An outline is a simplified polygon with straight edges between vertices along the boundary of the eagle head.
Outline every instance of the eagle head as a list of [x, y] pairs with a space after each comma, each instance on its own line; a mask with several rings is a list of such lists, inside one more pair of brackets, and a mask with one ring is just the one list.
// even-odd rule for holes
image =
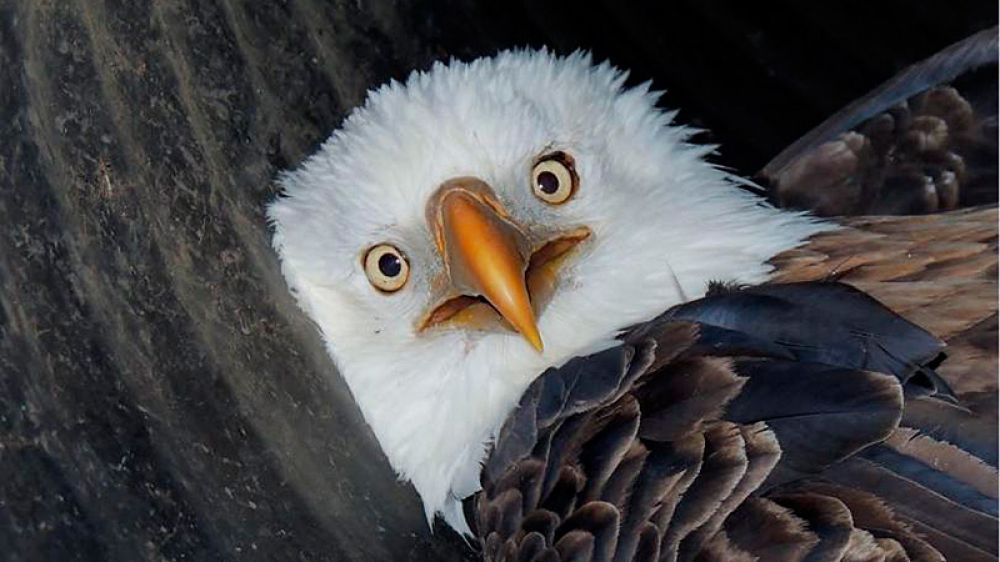
[[737, 185], [743, 182], [704, 160], [713, 148], [689, 142], [695, 130], [672, 123], [675, 113], [659, 110], [648, 83], [626, 89], [626, 73], [579, 52], [563, 58], [545, 51], [507, 51], [468, 63], [449, 62], [378, 88], [310, 158], [278, 179], [284, 193], [267, 208], [284, 275], [299, 304], [320, 329], [328, 350], [393, 468], [419, 492], [429, 518], [440, 511], [454, 528], [466, 529], [459, 500], [478, 490], [480, 464], [500, 426], [534, 377], [572, 357], [614, 346], [621, 329], [652, 318], [681, 301], [703, 295], [710, 280], [763, 281], [769, 270], [768, 259], [824, 227], [801, 215], [777, 211]]

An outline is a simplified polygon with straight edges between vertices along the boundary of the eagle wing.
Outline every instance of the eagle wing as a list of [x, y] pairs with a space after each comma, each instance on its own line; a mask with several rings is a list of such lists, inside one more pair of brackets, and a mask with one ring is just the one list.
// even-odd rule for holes
[[[485, 556], [489, 561], [940, 561], [997, 560], [997, 209], [983, 207], [924, 216], [847, 218], [842, 229], [815, 236], [808, 244], [775, 257], [772, 283], [748, 288], [717, 285], [702, 299], [675, 307], [656, 320], [627, 331], [618, 347], [550, 369], [535, 381], [506, 422], [481, 472], [482, 490], [465, 503]], [[831, 215], [926, 213], [997, 202], [997, 29], [976, 35], [903, 72], [817, 127], [769, 163], [759, 175], [775, 204]]]
[[924, 213], [997, 202], [997, 87], [998, 29], [984, 30], [907, 69], [823, 122], [773, 159], [759, 172], [757, 180], [768, 186], [770, 198], [779, 206], [808, 210], [820, 215], [899, 214]]
[[[706, 298], [682, 305], [624, 335], [622, 345], [545, 372], [530, 388], [504, 426], [482, 471], [483, 490], [466, 503], [487, 560], [548, 561], [587, 560], [809, 561], [872, 560], [997, 560], [996, 349], [996, 209], [923, 217], [855, 220], [844, 230], [819, 236], [805, 247], [775, 257], [777, 283], [749, 288], [715, 287]], [[868, 291], [902, 312], [902, 317], [848, 283]], [[929, 333], [903, 317], [928, 321]]]
[[[924, 422], [922, 430], [947, 436], [949, 441], [963, 441], [981, 433], [987, 434], [993, 445], [981, 453], [996, 465], [997, 375], [997, 321], [998, 295], [997, 284], [998, 214], [996, 206], [909, 217], [858, 217], [843, 219], [844, 229], [818, 235], [805, 246], [777, 255], [772, 261], [777, 270], [772, 280], [782, 283], [817, 280], [840, 280], [868, 293], [905, 318], [926, 329], [947, 344], [947, 359], [935, 370], [954, 391], [964, 413], [954, 412], [958, 416], [974, 416], [978, 424], [973, 427], [953, 420], [947, 423], [932, 418]], [[913, 406], [912, 412], [924, 410]]]

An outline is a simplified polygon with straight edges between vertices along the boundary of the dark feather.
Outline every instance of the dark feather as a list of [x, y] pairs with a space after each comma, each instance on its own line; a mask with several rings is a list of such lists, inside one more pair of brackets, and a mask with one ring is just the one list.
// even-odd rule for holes
[[797, 562], [803, 559], [814, 546], [819, 543], [819, 538], [807, 528], [806, 521], [798, 517], [791, 511], [766, 498], [752, 498], [743, 503], [740, 507], [726, 523], [726, 534], [730, 541], [741, 549], [763, 560], [778, 562]]
[[544, 537], [546, 544], [553, 544], [555, 540], [555, 533], [560, 521], [559, 517], [553, 513], [543, 509], [539, 508], [531, 511], [526, 515], [522, 523], [521, 528], [526, 534], [537, 533]]
[[996, 467], [998, 463], [998, 439], [996, 419], [985, 418], [959, 405], [928, 398], [916, 398], [907, 403], [902, 422], [905, 426], [915, 428], [934, 438], [957, 446]]
[[516, 562], [530, 562], [541, 557], [546, 549], [546, 540], [544, 536], [536, 532], [526, 533], [519, 546]]
[[625, 511], [618, 551], [615, 558], [616, 562], [628, 562], [638, 545], [639, 533], [650, 521], [658, 528], [661, 543], [665, 526], [661, 521], [670, 518], [680, 497], [688, 488], [700, 469], [705, 443], [701, 434], [696, 434], [669, 444], [660, 443], [654, 445], [631, 491], [631, 497]]
[[771, 357], [893, 374], [905, 382], [941, 352], [943, 345], [941, 341], [889, 310], [867, 295], [847, 285], [836, 283], [791, 283], [779, 285], [767, 285], [716, 294], [672, 309], [664, 317], [693, 321], [740, 335], [738, 340], [726, 336], [720, 341], [713, 339], [721, 335], [717, 332], [704, 332], [694, 352], [731, 355], [748, 355], [743, 347], [754, 344], [749, 338], [759, 341], [754, 355], [768, 353]]
[[[707, 523], [733, 493], [747, 470], [748, 460], [742, 435], [735, 424], [717, 423], [705, 429], [705, 448], [701, 471], [683, 496], [673, 515], [667, 523], [661, 551], [671, 558], [677, 559], [681, 540]], [[686, 559], [696, 553], [698, 545], [692, 545]]]
[[475, 499], [476, 527], [488, 560], [555, 559], [562, 560], [721, 560], [740, 561], [941, 560], [941, 552], [975, 557], [995, 553], [996, 471], [976, 454], [979, 437], [947, 443], [940, 434], [915, 423], [899, 428], [902, 416], [940, 420], [943, 414], [925, 410], [940, 407], [953, 415], [965, 407], [947, 395], [904, 395], [902, 386], [940, 366], [941, 341], [856, 290], [829, 282], [715, 290], [711, 296], [676, 308], [624, 335], [622, 345], [545, 372], [532, 386], [507, 421], [482, 472], [483, 490]]
[[730, 541], [725, 530], [721, 530], [712, 537], [699, 553], [696, 562], [758, 562], [758, 558], [747, 552], [739, 548]]
[[948, 500], [997, 519], [998, 509], [995, 491], [980, 492], [975, 486], [966, 483], [934, 465], [913, 456], [884, 445], [878, 445], [862, 452], [859, 456], [890, 471], [895, 475]]
[[505, 473], [501, 480], [495, 483], [491, 492], [498, 496], [509, 490], [516, 490], [522, 499], [522, 509], [526, 511], [537, 505], [540, 498], [541, 488], [545, 467], [544, 463], [535, 459], [529, 459], [516, 465], [514, 469]]
[[649, 451], [638, 439], [632, 443], [626, 454], [615, 468], [601, 492], [600, 500], [613, 504], [621, 511], [625, 512], [627, 501], [631, 495], [638, 477], [645, 464]]
[[551, 487], [543, 497], [540, 507], [556, 515], [561, 519], [567, 517], [577, 506], [577, 502], [585, 482], [584, 477], [578, 469], [572, 466], [561, 466], [558, 471]]
[[816, 493], [803, 493], [801, 494], [776, 494], [769, 497], [775, 503], [789, 510], [806, 522], [809, 529], [816, 536], [818, 541], [804, 558], [802, 562], [839, 562], [847, 550], [851, 535], [854, 530], [854, 522], [848, 507], [834, 497]]
[[[849, 509], [854, 522], [855, 529], [864, 529], [876, 534], [878, 538], [890, 538], [902, 546], [910, 559], [915, 560], [939, 561], [944, 559], [938, 551], [926, 542], [881, 499], [875, 495], [851, 486], [840, 486], [825, 482], [801, 481], [790, 488], [794, 491], [805, 491], [824, 495], [838, 499]], [[849, 548], [859, 549], [858, 536], [852, 532], [852, 544]]]
[[568, 533], [559, 538], [555, 544], [555, 548], [559, 555], [560, 562], [591, 562], [594, 549], [594, 536], [584, 531], [576, 530]]
[[594, 420], [594, 425], [599, 427], [592, 436], [587, 437], [579, 455], [579, 462], [582, 467], [587, 480], [581, 499], [586, 502], [598, 500], [608, 480], [634, 442], [639, 428], [639, 405], [633, 396], [625, 396], [609, 411], [600, 419]]
[[616, 546], [618, 535], [619, 513], [616, 507], [605, 502], [593, 501], [586, 504], [566, 518], [561, 527], [556, 533], [557, 539], [557, 546], [561, 539], [559, 537], [581, 532], [587, 532], [592, 538], [590, 559], [596, 562], [610, 562]]
[[871, 372], [853, 371], [816, 364], [779, 361], [743, 361], [738, 366], [738, 371], [748, 376], [744, 389], [729, 405], [725, 415], [726, 419], [745, 424], [763, 421], [775, 432], [783, 453], [783, 464], [798, 471], [818, 472], [872, 444], [884, 440], [898, 424], [902, 407], [900, 388], [891, 377]]
[[900, 427], [883, 443], [887, 448], [937, 469], [992, 500], [993, 515], [996, 515], [996, 502], [998, 497], [997, 482], [997, 468], [986, 464], [983, 460], [952, 444], [937, 440], [912, 428]]
[[759, 180], [769, 185], [771, 198], [781, 206], [810, 210], [821, 215], [898, 214], [926, 213], [997, 201], [997, 28], [979, 33], [906, 70], [816, 127], [772, 160], [759, 172]]
[[703, 550], [712, 537], [719, 531], [726, 518], [752, 493], [758, 490], [777, 463], [781, 455], [781, 449], [775, 436], [762, 422], [756, 424], [739, 426], [747, 460], [744, 471], [737, 485], [732, 491], [719, 505], [706, 522], [694, 532], [683, 538], [679, 552], [678, 560], [690, 560]]
[[[948, 559], [961, 560], [984, 559], [983, 556], [997, 557], [997, 518], [939, 494], [936, 490], [925, 486], [919, 481], [908, 478], [907, 469], [887, 464], [881, 459], [854, 458], [826, 473], [825, 478], [842, 485], [864, 490], [881, 498], [892, 506], [898, 520], [926, 534], [929, 529], [939, 537], [934, 544], [935, 548], [945, 554]], [[946, 487], [942, 482], [934, 482], [937, 487]], [[896, 463], [906, 462], [900, 459], [892, 459]]]
[[638, 393], [644, 414], [641, 421], [640, 434], [643, 439], [654, 441], [674, 441], [695, 431], [704, 420], [721, 417], [723, 406], [739, 393], [744, 381], [734, 373], [727, 362], [717, 359], [700, 358], [693, 361], [679, 361], [662, 369], [663, 375], [645, 382]]

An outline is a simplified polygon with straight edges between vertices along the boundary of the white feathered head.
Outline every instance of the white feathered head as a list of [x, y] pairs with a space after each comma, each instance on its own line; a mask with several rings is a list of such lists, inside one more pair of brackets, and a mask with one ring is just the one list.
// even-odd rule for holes
[[621, 328], [653, 317], [686, 298], [701, 297], [709, 280], [761, 281], [768, 271], [767, 259], [822, 228], [798, 215], [778, 212], [737, 186], [737, 180], [703, 160], [712, 148], [688, 143], [693, 130], [671, 124], [675, 113], [658, 110], [647, 84], [624, 90], [625, 73], [580, 53], [561, 58], [546, 51], [512, 51], [468, 63], [450, 62], [376, 89], [312, 157], [279, 179], [285, 193], [268, 208], [285, 277], [298, 302], [322, 332], [329, 351], [393, 467], [417, 488], [429, 517], [440, 511], [455, 528], [464, 528], [459, 499], [477, 490], [479, 466], [491, 439], [530, 382], [546, 368], [611, 345]]

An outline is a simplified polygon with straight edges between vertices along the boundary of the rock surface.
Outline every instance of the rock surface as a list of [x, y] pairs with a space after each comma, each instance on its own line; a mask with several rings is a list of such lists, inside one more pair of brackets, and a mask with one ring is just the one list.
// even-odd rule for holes
[[[897, 20], [889, 2], [880, 24], [828, 10], [755, 12], [741, 3], [679, 2], [672, 12], [613, 1], [573, 13], [522, 3], [479, 7], [461, 3], [213, 0], [0, 0], [0, 362], [0, 560], [464, 560], [475, 555], [441, 525], [432, 536], [413, 489], [397, 482], [310, 325], [285, 290], [261, 210], [274, 195], [273, 174], [298, 162], [332, 130], [369, 87], [451, 54], [466, 57], [510, 46], [550, 44], [562, 52], [582, 45], [670, 91], [665, 103], [690, 109], [683, 119], [717, 131], [709, 140], [725, 143], [723, 161], [748, 172], [825, 115], [904, 65], [996, 20], [992, 6], [950, 6], [948, 25], [934, 28], [935, 12], [910, 10]], [[896, 44], [879, 25], [899, 34], [917, 23], [933, 30]], [[846, 65], [842, 72], [829, 67], [835, 58]]]

